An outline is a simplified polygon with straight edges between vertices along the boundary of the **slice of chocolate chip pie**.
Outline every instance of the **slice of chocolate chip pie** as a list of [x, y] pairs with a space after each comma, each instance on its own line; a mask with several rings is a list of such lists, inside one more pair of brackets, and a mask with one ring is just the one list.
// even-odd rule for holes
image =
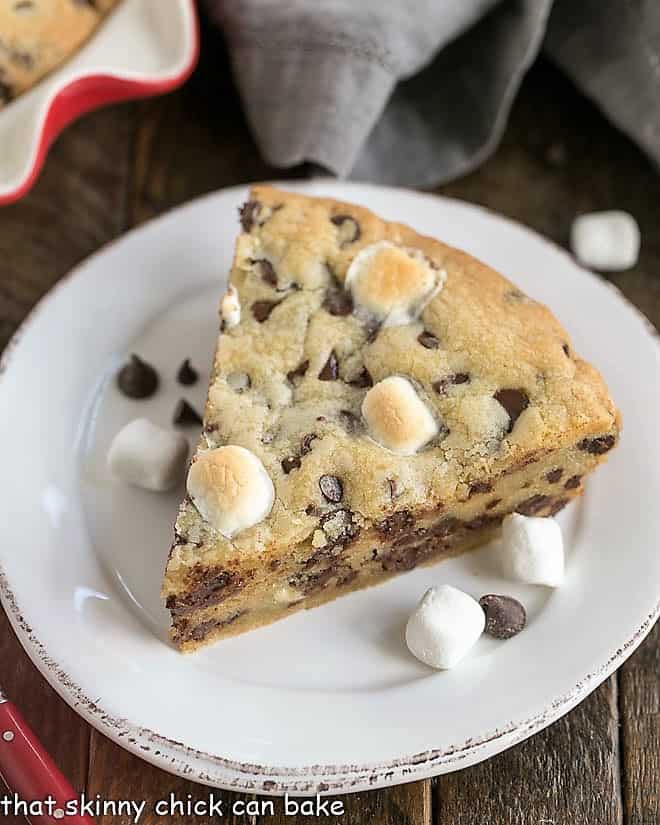
[[242, 235], [238, 238], [229, 289], [221, 305], [222, 324], [205, 413], [203, 436], [191, 466], [162, 590], [173, 619], [172, 639], [183, 651], [263, 625], [412, 568], [470, 548], [490, 538], [506, 513], [551, 516], [582, 491], [583, 479], [618, 441], [620, 418], [599, 373], [575, 354], [565, 332], [549, 311], [478, 260], [400, 225], [383, 221], [363, 208], [256, 186], [241, 212]]

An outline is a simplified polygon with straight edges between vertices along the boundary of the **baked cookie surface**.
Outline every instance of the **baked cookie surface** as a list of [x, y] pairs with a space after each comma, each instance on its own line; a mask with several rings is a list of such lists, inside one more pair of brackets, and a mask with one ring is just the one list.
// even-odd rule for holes
[[[583, 477], [598, 464], [618, 440], [619, 415], [598, 372], [577, 356], [566, 333], [550, 312], [480, 261], [399, 224], [385, 222], [361, 207], [256, 186], [241, 213], [242, 228], [221, 313], [223, 320], [204, 418], [204, 433], [193, 461], [186, 499], [180, 508], [162, 591], [173, 617], [173, 639], [183, 650], [264, 624], [418, 565], [470, 548], [490, 538], [505, 514], [552, 515], [582, 491]], [[258, 461], [249, 465], [233, 453], [229, 464], [220, 447], [239, 447]], [[256, 500], [241, 499], [241, 478]]]
[[93, 33], [106, 15], [120, 0], [0, 0], [0, 108], [31, 87], [76, 52]]

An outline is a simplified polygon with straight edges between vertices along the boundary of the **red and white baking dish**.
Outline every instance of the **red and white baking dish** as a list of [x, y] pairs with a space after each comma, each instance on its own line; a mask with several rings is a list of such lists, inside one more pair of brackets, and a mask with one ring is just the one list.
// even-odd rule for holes
[[45, 160], [49, 147], [60, 132], [79, 115], [109, 103], [160, 94], [174, 89], [185, 81], [195, 66], [199, 50], [199, 32], [194, 0], [122, 0], [82, 49], [40, 83], [0, 111], [0, 205], [10, 203], [22, 197], [34, 183]]

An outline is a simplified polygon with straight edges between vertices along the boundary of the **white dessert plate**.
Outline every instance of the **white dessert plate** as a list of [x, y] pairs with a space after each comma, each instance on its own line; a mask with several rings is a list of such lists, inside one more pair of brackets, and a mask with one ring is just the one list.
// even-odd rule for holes
[[199, 38], [194, 0], [122, 0], [82, 48], [35, 86], [0, 110], [0, 205], [14, 201], [23, 196], [35, 182], [52, 142], [71, 121], [88, 111], [115, 102], [165, 93], [182, 84], [194, 69], [199, 49]]
[[[525, 228], [472, 205], [407, 191], [319, 180], [290, 187], [360, 203], [478, 255], [555, 311], [571, 333], [576, 350], [600, 367], [623, 413], [625, 429], [621, 444], [587, 486], [586, 496], [560, 516], [569, 549], [566, 585], [557, 590], [515, 584], [499, 577], [487, 548], [399, 578], [185, 657], [166, 642], [168, 618], [157, 597], [181, 490], [163, 496], [125, 487], [109, 477], [104, 458], [112, 434], [126, 421], [142, 414], [168, 426], [177, 399], [184, 397], [201, 409], [218, 326], [217, 307], [231, 259], [243, 186], [209, 195], [126, 235], [82, 264], [44, 299], [22, 327], [3, 357], [0, 384], [0, 515], [4, 526], [0, 554], [1, 599], [22, 644], [48, 681], [87, 720], [114, 741], [160, 767], [210, 785], [269, 793], [348, 792], [431, 776], [474, 764], [528, 737], [570, 710], [629, 656], [652, 626], [659, 610], [660, 558], [657, 547], [660, 459], [656, 425], [660, 418], [659, 347], [647, 321], [613, 289], [576, 265], [567, 254]], [[448, 582], [476, 596], [491, 592], [514, 595], [527, 606], [530, 621], [523, 633], [504, 643], [483, 637], [465, 661], [451, 672], [432, 672], [408, 655], [403, 639], [404, 622], [425, 587]], [[133, 350], [158, 367], [163, 383], [155, 398], [139, 402], [120, 397], [113, 380], [119, 364]], [[200, 383], [190, 388], [177, 385], [175, 371], [186, 356], [200, 369]]]

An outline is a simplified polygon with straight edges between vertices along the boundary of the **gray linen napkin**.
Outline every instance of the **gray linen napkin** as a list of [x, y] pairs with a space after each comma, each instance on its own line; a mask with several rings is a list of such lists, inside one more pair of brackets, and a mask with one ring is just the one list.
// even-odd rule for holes
[[504, 129], [510, 108], [525, 72], [543, 48], [601, 108], [608, 117], [660, 164], [660, 3], [655, 0], [205, 0], [212, 16], [225, 32], [233, 69], [248, 120], [266, 161], [281, 168], [304, 162], [315, 163], [338, 175], [393, 184], [425, 187], [450, 180], [475, 168], [494, 150]]

